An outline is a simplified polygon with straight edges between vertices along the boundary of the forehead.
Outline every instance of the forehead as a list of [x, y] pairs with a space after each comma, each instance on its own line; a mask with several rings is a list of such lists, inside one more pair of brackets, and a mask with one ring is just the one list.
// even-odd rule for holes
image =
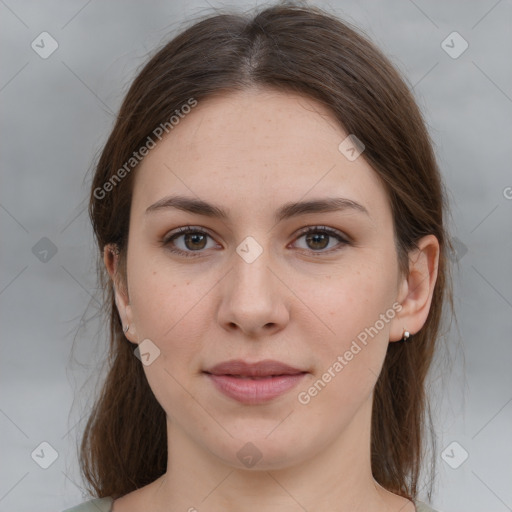
[[173, 194], [187, 195], [222, 204], [239, 219], [242, 212], [263, 213], [286, 202], [325, 196], [341, 196], [362, 203], [369, 210], [381, 210], [375, 217], [390, 214], [386, 192], [376, 173], [361, 156], [352, 162], [339, 150], [339, 145], [348, 135], [326, 107], [313, 99], [296, 94], [266, 90], [246, 90], [212, 97], [198, 103], [146, 156], [136, 171], [131, 209], [136, 213], [143, 210], [166, 195]]

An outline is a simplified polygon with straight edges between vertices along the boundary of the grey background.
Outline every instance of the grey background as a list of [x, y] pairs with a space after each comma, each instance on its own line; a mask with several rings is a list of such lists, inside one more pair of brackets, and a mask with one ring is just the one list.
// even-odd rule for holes
[[[92, 236], [85, 209], [89, 169], [106, 139], [123, 96], [146, 54], [181, 28], [184, 19], [212, 11], [207, 3], [199, 1], [30, 1], [0, 0], [1, 74], [0, 78], [2, 183], [0, 191], [1, 254], [0, 297], [2, 337], [0, 417], [1, 436], [0, 511], [59, 511], [83, 500], [75, 447], [83, 428], [107, 341], [98, 322]], [[341, 0], [317, 3], [362, 28], [391, 58], [407, 78], [426, 117], [449, 193], [452, 210], [451, 228], [457, 250], [453, 257], [460, 268], [454, 272], [457, 321], [446, 334], [432, 379], [437, 438], [437, 486], [432, 505], [440, 511], [497, 512], [512, 510], [512, 376], [511, 367], [512, 287], [512, 188], [511, 160], [512, 68], [510, 56], [512, 6], [510, 1]], [[455, 30], [469, 43], [469, 48], [455, 60], [444, 51], [440, 43]], [[30, 47], [42, 31], [49, 31], [60, 47], [45, 60]], [[40, 468], [42, 441], [50, 444], [59, 456], [47, 469]], [[470, 456], [456, 470], [449, 466], [461, 461], [464, 449]], [[214, 7], [230, 7], [236, 3], [211, 2]], [[249, 7], [263, 2], [238, 2], [238, 6]], [[43, 445], [46, 461], [52, 451]]]

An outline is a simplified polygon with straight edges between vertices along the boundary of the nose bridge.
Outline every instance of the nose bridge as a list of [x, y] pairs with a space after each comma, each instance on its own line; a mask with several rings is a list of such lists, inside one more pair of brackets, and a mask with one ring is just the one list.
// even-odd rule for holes
[[[219, 321], [226, 327], [236, 325], [244, 332], [255, 332], [269, 325], [274, 327], [283, 326], [287, 316], [287, 311], [279, 291], [280, 284], [271, 269], [273, 259], [267, 242], [258, 242], [255, 236], [247, 236], [236, 248], [236, 252], [233, 256], [232, 269], [226, 276], [227, 279], [223, 287], [222, 298], [219, 313]], [[257, 235], [261, 240], [264, 235]]]
[[270, 298], [270, 289], [272, 285], [271, 281], [273, 277], [269, 269], [271, 261], [271, 254], [267, 243], [262, 240], [263, 235], [257, 235], [260, 242], [253, 236], [246, 236], [236, 248], [236, 254], [233, 259], [234, 263], [234, 270], [232, 278], [237, 289], [237, 293], [241, 293], [241, 300], [244, 296], [259, 295], [263, 295], [257, 297], [258, 301]]

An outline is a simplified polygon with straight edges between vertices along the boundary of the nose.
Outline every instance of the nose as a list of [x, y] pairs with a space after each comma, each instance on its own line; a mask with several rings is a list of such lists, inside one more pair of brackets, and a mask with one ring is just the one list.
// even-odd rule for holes
[[289, 320], [289, 299], [292, 295], [276, 271], [272, 269], [268, 251], [264, 250], [254, 261], [249, 262], [236, 253], [233, 258], [233, 266], [221, 282], [222, 296], [218, 311], [218, 322], [225, 329], [229, 331], [239, 330], [248, 337], [261, 337], [276, 333], [284, 328]]

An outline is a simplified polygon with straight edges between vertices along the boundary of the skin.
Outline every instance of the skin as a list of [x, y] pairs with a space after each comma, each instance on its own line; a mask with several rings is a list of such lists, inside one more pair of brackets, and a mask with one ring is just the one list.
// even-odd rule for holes
[[[347, 135], [327, 109], [310, 98], [269, 90], [253, 89], [202, 100], [143, 160], [135, 175], [128, 245], [126, 283], [116, 271], [116, 259], [107, 248], [104, 261], [116, 287], [116, 302], [123, 325], [130, 325], [126, 337], [137, 344], [148, 338], [161, 352], [144, 370], [152, 390], [166, 412], [169, 453], [167, 472], [158, 480], [115, 501], [113, 512], [197, 510], [202, 511], [299, 511], [415, 511], [413, 503], [381, 488], [372, 477], [370, 459], [370, 427], [373, 390], [384, 360], [388, 343], [402, 339], [404, 327], [413, 334], [420, 330], [429, 314], [440, 248], [433, 234], [419, 240], [419, 249], [410, 253], [410, 275], [400, 275], [393, 235], [393, 220], [387, 194], [378, 176], [362, 156], [350, 162], [337, 148]], [[243, 405], [219, 393], [201, 371], [233, 357], [253, 362], [273, 358], [309, 372], [298, 387], [263, 405]], [[397, 302], [403, 307], [339, 373], [305, 406], [296, 397], [319, 379], [365, 328], [371, 326]], [[283, 203], [327, 197], [346, 197], [366, 207], [368, 215], [353, 209], [298, 216], [276, 223], [273, 214]], [[221, 220], [170, 208], [146, 214], [144, 210], [168, 194], [180, 194], [214, 203], [228, 210], [229, 218]], [[183, 235], [174, 240], [175, 247], [191, 253], [199, 247], [200, 257], [187, 257], [172, 253], [160, 241], [180, 226], [198, 226], [209, 235], [205, 241], [186, 241]], [[316, 245], [297, 232], [301, 227], [318, 225], [335, 229], [351, 241], [345, 245], [333, 237]], [[264, 251], [249, 264], [235, 250], [247, 236], [252, 236]], [[248, 441], [257, 447], [263, 458], [251, 469], [244, 466], [236, 454]]]

